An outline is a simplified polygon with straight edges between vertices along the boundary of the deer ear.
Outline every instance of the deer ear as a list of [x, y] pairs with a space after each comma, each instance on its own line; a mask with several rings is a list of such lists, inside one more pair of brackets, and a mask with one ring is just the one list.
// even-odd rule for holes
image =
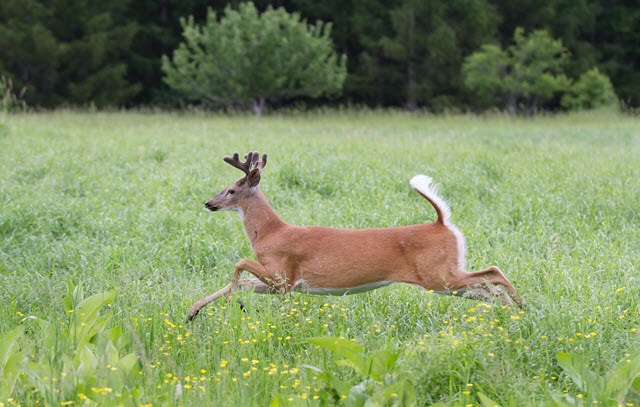
[[249, 184], [250, 187], [254, 187], [258, 185], [261, 177], [260, 170], [256, 168], [252, 170], [251, 170], [247, 176], [247, 180]]

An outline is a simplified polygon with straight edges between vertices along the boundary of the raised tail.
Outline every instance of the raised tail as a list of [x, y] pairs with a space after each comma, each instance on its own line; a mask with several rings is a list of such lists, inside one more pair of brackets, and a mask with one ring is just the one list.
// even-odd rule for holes
[[437, 185], [433, 183], [433, 179], [425, 175], [415, 175], [410, 181], [411, 186], [433, 206], [437, 213], [438, 218], [437, 222], [447, 227], [456, 237], [458, 253], [458, 265], [461, 270], [465, 270], [466, 254], [466, 243], [463, 235], [457, 227], [450, 221], [451, 215], [451, 209], [444, 199], [437, 194]]
[[410, 181], [410, 185], [433, 206], [437, 213], [438, 218], [437, 221], [443, 224], [450, 224], [451, 210], [446, 201], [437, 194], [437, 186], [433, 181], [431, 177], [421, 174], [413, 177]]

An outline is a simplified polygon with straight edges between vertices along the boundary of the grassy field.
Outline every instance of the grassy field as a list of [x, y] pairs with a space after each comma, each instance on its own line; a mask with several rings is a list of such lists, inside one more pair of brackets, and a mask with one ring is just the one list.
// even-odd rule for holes
[[[386, 112], [340, 112], [263, 118], [165, 114], [54, 112], [0, 117], [0, 406], [67, 405], [131, 406], [404, 405], [640, 405], [640, 122], [635, 118], [606, 113], [534, 118], [411, 115]], [[285, 296], [236, 295], [248, 308], [244, 313], [234, 303], [216, 302], [190, 324], [184, 320], [193, 302], [228, 283], [236, 260], [253, 257], [237, 214], [206, 212], [203, 202], [238, 178], [240, 173], [220, 160], [226, 154], [253, 150], [270, 154], [260, 186], [276, 211], [287, 223], [353, 228], [398, 226], [433, 221], [435, 211], [409, 187], [408, 180], [420, 172], [434, 177], [453, 209], [453, 220], [467, 237], [469, 270], [499, 265], [527, 303], [525, 311], [460, 298], [439, 296], [408, 285], [396, 285], [350, 297], [320, 297], [296, 293]]]

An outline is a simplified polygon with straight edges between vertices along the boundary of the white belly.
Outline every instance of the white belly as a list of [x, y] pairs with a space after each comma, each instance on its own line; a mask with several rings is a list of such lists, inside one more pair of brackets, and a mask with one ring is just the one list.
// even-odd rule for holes
[[351, 287], [324, 288], [322, 287], [310, 287], [305, 280], [299, 280], [296, 284], [294, 290], [300, 292], [316, 295], [334, 295], [339, 296], [360, 293], [376, 289], [377, 288], [391, 284], [391, 281], [382, 281]]

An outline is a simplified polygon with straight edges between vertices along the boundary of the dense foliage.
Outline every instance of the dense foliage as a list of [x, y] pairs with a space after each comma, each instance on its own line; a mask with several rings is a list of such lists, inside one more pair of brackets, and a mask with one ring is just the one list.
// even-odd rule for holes
[[614, 90], [609, 78], [599, 72], [597, 68], [594, 68], [581, 75], [579, 79], [569, 87], [568, 91], [562, 98], [561, 102], [563, 106], [569, 109], [586, 109], [593, 108], [612, 103], [615, 98]]
[[556, 93], [566, 90], [568, 86], [568, 81], [562, 70], [568, 58], [566, 50], [560, 41], [552, 39], [546, 31], [538, 30], [526, 36], [521, 29], [516, 29], [514, 36], [514, 44], [504, 51], [493, 45], [484, 45], [482, 50], [474, 53], [466, 59], [463, 68], [466, 83], [468, 87], [483, 96], [487, 94], [499, 95], [504, 102], [507, 111], [514, 113], [518, 105], [524, 105], [527, 111], [532, 112], [536, 111], [540, 105], [553, 97]]
[[[633, 3], [610, 0], [546, 0], [542, 1], [470, 0], [451, 2], [440, 0], [423, 1], [409, 0], [329, 0], [320, 2], [308, 0], [255, 0], [259, 11], [281, 6], [313, 24], [317, 21], [332, 24], [331, 36], [337, 52], [348, 56], [348, 71], [340, 103], [427, 108], [436, 111], [448, 108], [481, 108], [486, 103], [465, 87], [461, 68], [465, 58], [487, 43], [508, 48], [518, 27], [528, 33], [543, 30], [566, 47], [569, 57], [564, 68], [567, 77], [575, 80], [593, 68], [610, 79], [616, 93], [624, 104], [634, 107], [640, 105], [640, 56], [636, 50], [640, 39], [640, 8]], [[208, 6], [221, 13], [228, 4], [236, 8], [241, 1], [188, 0], [163, 2], [122, 0], [103, 2], [56, 0], [3, 0], [0, 4], [0, 74], [10, 78], [18, 94], [25, 87], [25, 99], [29, 105], [46, 107], [94, 104], [98, 106], [166, 105], [175, 107], [179, 99], [162, 80], [161, 56], [172, 54], [182, 39], [180, 19], [192, 16], [195, 23], [200, 24], [206, 20]], [[566, 106], [551, 98], [541, 108], [555, 108]]]
[[267, 100], [271, 102], [301, 96], [317, 97], [321, 95], [338, 93], [342, 88], [346, 73], [346, 60], [334, 52], [330, 35], [331, 27], [321, 23], [311, 26], [300, 20], [299, 13], [289, 14], [282, 8], [269, 8], [261, 15], [252, 3], [244, 3], [236, 10], [228, 7], [219, 21], [213, 10], [209, 10], [206, 23], [202, 26], [194, 24], [193, 18], [181, 19], [184, 40], [170, 58], [163, 56], [162, 65], [166, 83], [189, 99], [202, 100], [218, 105], [251, 105], [256, 115], [260, 116]]

